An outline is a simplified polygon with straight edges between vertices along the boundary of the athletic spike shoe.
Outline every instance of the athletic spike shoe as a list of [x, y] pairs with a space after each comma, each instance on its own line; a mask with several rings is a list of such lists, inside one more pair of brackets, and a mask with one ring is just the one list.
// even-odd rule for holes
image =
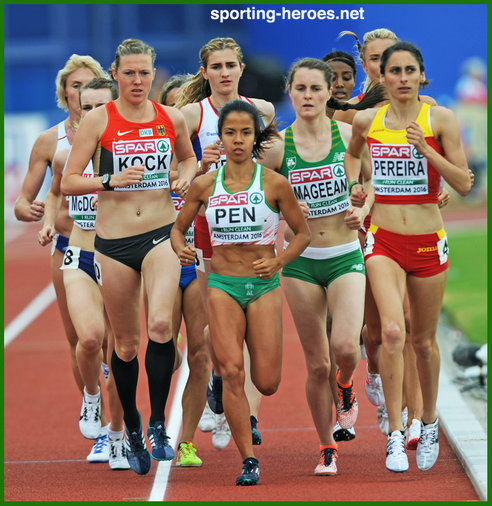
[[405, 446], [406, 450], [416, 450], [419, 440], [420, 440], [421, 424], [420, 420], [416, 419], [413, 419], [412, 422], [405, 432], [406, 437], [405, 440]]
[[176, 465], [184, 467], [197, 467], [202, 465], [202, 461], [196, 454], [197, 450], [191, 442], [184, 441], [179, 444]]
[[140, 423], [140, 427], [138, 431], [129, 432], [127, 428], [125, 428], [126, 436], [126, 453], [129, 465], [137, 474], [144, 475], [150, 471], [151, 467], [151, 458], [146, 446], [145, 440], [142, 428]]
[[421, 426], [420, 439], [418, 443], [416, 456], [417, 466], [421, 471], [426, 471], [432, 468], [436, 461], [439, 453], [438, 419], [436, 419], [434, 423], [425, 425], [422, 421]]
[[101, 400], [100, 393], [96, 396], [91, 396], [89, 397], [84, 387], [83, 399], [79, 421], [79, 428], [83, 436], [88, 439], [96, 439], [99, 435], [101, 428], [101, 420], [100, 416], [101, 410]]
[[111, 440], [110, 438], [109, 442], [110, 446], [109, 461], [109, 465], [112, 470], [124, 470], [131, 469], [127, 458], [126, 447], [123, 439]]
[[338, 395], [338, 400], [336, 409], [337, 413], [337, 420], [341, 428], [348, 429], [354, 426], [358, 415], [358, 405], [355, 394], [353, 391], [353, 379], [348, 387], [342, 386], [339, 382], [339, 370], [336, 375], [337, 379]]
[[215, 415], [209, 406], [207, 402], [197, 427], [204, 432], [211, 432], [215, 427], [216, 423], [215, 419]]
[[405, 450], [405, 438], [403, 432], [395, 429], [388, 437], [387, 443], [386, 464], [387, 469], [393, 472], [398, 473], [406, 472], [409, 468], [408, 459]]
[[216, 425], [212, 431], [212, 441], [213, 445], [216, 449], [221, 450], [227, 447], [230, 441], [231, 437], [231, 433], [225, 414], [218, 414], [220, 415], [215, 415]]
[[365, 382], [365, 389], [367, 397], [371, 404], [375, 406], [379, 406], [385, 403], [385, 401], [381, 378], [379, 374], [375, 373], [374, 374], [367, 371]]
[[169, 445], [169, 436], [167, 436], [166, 429], [162, 422], [158, 421], [154, 426], [150, 426], [150, 421], [147, 431], [147, 435], [152, 447], [152, 458], [159, 461], [163, 461], [172, 460], [175, 455], [173, 448]]
[[318, 464], [314, 471], [315, 475], [326, 476], [335, 476], [337, 473], [337, 466], [338, 452], [336, 448], [325, 448], [321, 450], [320, 459]]
[[261, 435], [257, 429], [257, 425], [258, 421], [252, 414], [250, 417], [251, 428], [252, 434], [252, 444], [255, 445], [261, 445], [262, 441]]
[[356, 435], [354, 427], [352, 427], [348, 429], [342, 429], [339, 424], [338, 421], [333, 429], [333, 435], [334, 439], [336, 442], [345, 441], [350, 441], [354, 439], [355, 439]]
[[224, 411], [222, 401], [222, 377], [216, 376], [213, 370], [212, 370], [211, 374], [207, 388], [207, 398], [208, 404], [211, 410], [216, 414], [222, 414]]
[[259, 482], [259, 478], [260, 472], [258, 459], [251, 457], [243, 460], [243, 466], [242, 473], [236, 479], [236, 485], [241, 486], [248, 486], [257, 485]]
[[108, 462], [109, 458], [110, 450], [109, 445], [108, 436], [107, 432], [101, 432], [95, 441], [91, 451], [86, 458], [87, 461], [91, 463], [97, 463]]

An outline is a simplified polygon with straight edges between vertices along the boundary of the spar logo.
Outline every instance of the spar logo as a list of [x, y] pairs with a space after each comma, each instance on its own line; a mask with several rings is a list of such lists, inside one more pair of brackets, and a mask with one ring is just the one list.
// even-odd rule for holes
[[232, 194], [233, 195], [224, 194], [216, 196], [209, 197], [209, 207], [216, 207], [220, 206], [222, 207], [242, 205], [246, 205], [249, 203], [248, 194], [247, 192], [240, 192], [242, 193]]
[[[333, 179], [333, 170], [331, 166], [326, 166], [317, 168], [291, 171], [289, 174], [289, 180], [291, 184], [313, 183], [330, 179]], [[343, 165], [339, 164], [336, 166], [338, 173], [340, 168], [343, 172]]]
[[412, 158], [412, 150], [413, 146], [409, 145], [394, 145], [373, 144], [371, 147], [371, 157], [375, 158], [394, 159], [408, 159]]
[[172, 196], [173, 203], [176, 211], [179, 212], [182, 208], [185, 202], [185, 200], [177, 196]]
[[340, 178], [345, 176], [345, 172], [343, 164], [336, 164], [333, 168], [333, 172], [336, 177]]
[[258, 192], [255, 192], [251, 194], [251, 199], [250, 197], [251, 203], [256, 205], [261, 203], [262, 201], [263, 203], [263, 196], [262, 194]]
[[154, 140], [150, 140], [146, 141], [142, 140], [143, 141], [135, 141], [119, 142], [114, 144], [114, 154], [117, 156], [128, 156], [135, 155], [156, 153], [158, 151], [161, 153], [165, 153], [169, 150], [169, 146], [165, 140], [158, 140], [156, 143]]

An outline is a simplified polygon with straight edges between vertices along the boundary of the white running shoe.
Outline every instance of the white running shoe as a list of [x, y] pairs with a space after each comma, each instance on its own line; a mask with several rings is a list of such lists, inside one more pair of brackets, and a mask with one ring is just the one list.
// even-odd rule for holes
[[209, 406], [207, 402], [197, 427], [204, 432], [210, 432], [215, 428], [216, 424], [215, 415]]
[[101, 400], [100, 393], [96, 396], [89, 396], [92, 398], [89, 398], [84, 386], [83, 399], [79, 422], [79, 427], [83, 436], [88, 439], [96, 439], [100, 433], [101, 427], [101, 421], [100, 417], [101, 409]]
[[107, 428], [102, 428], [100, 433], [96, 439], [90, 452], [86, 459], [89, 463], [97, 463], [108, 462], [109, 458], [110, 450], [108, 437]]
[[408, 409], [409, 408], [405, 407], [402, 412], [401, 417], [402, 426], [405, 428], [406, 426], [407, 428], [408, 420]]
[[384, 435], [388, 435], [389, 428], [389, 424], [388, 415], [385, 404], [378, 406], [377, 410], [377, 414], [378, 424], [381, 431]]
[[413, 419], [412, 422], [405, 432], [406, 437], [405, 441], [405, 446], [406, 450], [416, 450], [420, 438], [421, 426], [421, 422], [417, 419]]
[[126, 448], [124, 438], [113, 440], [109, 439], [110, 450], [109, 455], [109, 465], [112, 470], [125, 470], [130, 469], [126, 454]]
[[386, 464], [387, 469], [396, 473], [406, 472], [409, 467], [408, 459], [405, 450], [405, 438], [402, 432], [398, 430], [394, 430], [388, 437], [387, 443]]
[[215, 415], [216, 425], [212, 431], [212, 440], [213, 446], [217, 449], [221, 450], [227, 447], [230, 441], [231, 437], [231, 432], [227, 421], [224, 413]]
[[379, 406], [385, 403], [385, 401], [382, 383], [380, 375], [377, 373], [370, 373], [368, 370], [367, 373], [365, 383], [365, 390], [369, 401], [375, 406]]
[[420, 439], [417, 446], [416, 460], [418, 468], [422, 471], [426, 471], [432, 468], [436, 461], [439, 453], [438, 425], [438, 421], [437, 417], [434, 423], [425, 425], [421, 421], [421, 426]]

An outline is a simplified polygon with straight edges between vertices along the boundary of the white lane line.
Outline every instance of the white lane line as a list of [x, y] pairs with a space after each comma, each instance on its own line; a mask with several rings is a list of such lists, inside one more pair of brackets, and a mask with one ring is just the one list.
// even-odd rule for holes
[[33, 321], [54, 301], [56, 297], [54, 288], [52, 282], [13, 320], [4, 330], [4, 348], [12, 341]]
[[[181, 428], [182, 414], [181, 399], [189, 374], [186, 349], [183, 354], [182, 364], [181, 364], [169, 416], [169, 422], [166, 426], [167, 433], [176, 452], [177, 450], [178, 439]], [[171, 468], [172, 461], [160, 461], [154, 478], [154, 482], [152, 490], [148, 500], [151, 501], [163, 501], [166, 493], [169, 475]]]

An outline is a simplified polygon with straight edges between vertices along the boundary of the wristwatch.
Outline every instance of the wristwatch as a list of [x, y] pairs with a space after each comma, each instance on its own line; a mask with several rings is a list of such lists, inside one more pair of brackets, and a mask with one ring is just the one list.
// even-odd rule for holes
[[102, 176], [102, 184], [105, 190], [113, 190], [113, 189], [110, 185], [111, 174], [107, 173]]

